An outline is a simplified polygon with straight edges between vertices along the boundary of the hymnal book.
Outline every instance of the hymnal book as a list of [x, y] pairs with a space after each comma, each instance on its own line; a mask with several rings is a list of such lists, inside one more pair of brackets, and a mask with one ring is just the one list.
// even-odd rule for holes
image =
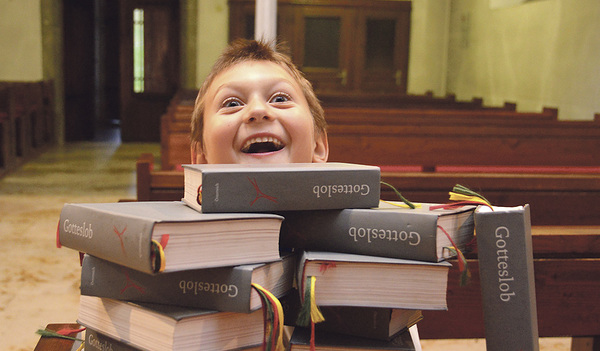
[[[86, 351], [142, 351], [143, 349], [135, 347], [122, 340], [118, 340], [104, 334], [88, 327], [85, 332], [84, 349]], [[262, 345], [257, 346], [245, 347], [237, 350], [254, 351], [262, 351]], [[76, 351], [76, 349], [72, 350]]]
[[488, 351], [539, 351], [537, 314], [530, 215], [529, 205], [516, 207], [493, 207], [493, 211], [488, 206], [479, 206], [475, 214], [476, 234], [485, 331], [486, 345]]
[[[314, 329], [324, 331], [373, 339], [384, 340], [390, 340], [396, 335], [414, 325], [423, 318], [421, 310], [400, 309], [369, 307], [341, 306], [320, 306], [319, 308], [325, 320], [316, 324]], [[285, 324], [291, 326], [295, 326], [301, 306], [298, 291], [294, 290], [280, 299], [284, 312], [285, 320]]]
[[184, 165], [184, 201], [195, 209], [205, 213], [224, 212], [273, 212], [295, 210], [311, 210], [374, 207], [378, 205], [380, 194], [380, 169], [375, 166], [341, 163], [292, 163], [290, 164], [265, 164], [257, 165], [235, 164], [202, 164]]
[[76, 204], [65, 204], [60, 215], [57, 244], [77, 250], [141, 271], [152, 273], [258, 263], [279, 260], [279, 232], [283, 217], [271, 214], [203, 214], [190, 208], [180, 201], [174, 202], [158, 202], [131, 202]]
[[86, 351], [137, 351], [142, 349], [133, 346], [122, 340], [118, 340], [112, 337], [110, 337], [91, 328], [87, 327], [85, 332], [84, 349]]
[[329, 252], [305, 251], [302, 255], [298, 269], [298, 283], [300, 292], [304, 291], [307, 277], [315, 277], [315, 301], [318, 306], [348, 306], [379, 307], [430, 310], [447, 310], [446, 297], [448, 274], [450, 263], [443, 261], [438, 263]]
[[281, 249], [292, 248], [306, 250], [339, 252], [434, 262], [438, 262], [456, 255], [456, 251], [449, 248], [455, 245], [463, 252], [474, 236], [474, 214], [475, 206], [466, 206], [456, 209], [435, 209], [434, 204], [421, 204], [418, 208], [410, 209], [397, 202], [382, 202], [378, 208], [317, 211], [296, 211], [282, 214], [285, 218], [282, 224], [280, 243]]
[[[358, 350], [392, 350], [415, 351], [415, 346], [410, 333], [406, 331], [389, 340], [377, 340], [320, 331], [316, 330], [314, 339], [315, 351], [335, 351]], [[294, 330], [290, 339], [290, 351], [307, 351], [311, 350], [310, 345], [311, 331], [307, 328], [296, 327]]]
[[122, 341], [136, 348], [151, 350], [234, 350], [262, 344], [264, 333], [263, 310], [258, 310], [249, 314], [184, 308], [177, 306], [139, 303], [81, 295], [80, 300], [80, 307], [78, 317], [78, 322], [83, 325], [112, 338]]
[[260, 296], [251, 286], [254, 282], [269, 291], [278, 298], [292, 290], [296, 256], [289, 254], [284, 256], [281, 260], [265, 263], [171, 272], [153, 275], [135, 270], [85, 254], [82, 264], [80, 290], [82, 295], [87, 295], [139, 302], [157, 303], [232, 312], [248, 313], [262, 307]]

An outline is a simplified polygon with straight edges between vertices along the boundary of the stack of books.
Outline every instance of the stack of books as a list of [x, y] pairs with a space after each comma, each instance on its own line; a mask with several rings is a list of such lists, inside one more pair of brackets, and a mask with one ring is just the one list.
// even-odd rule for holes
[[[413, 350], [414, 346], [406, 331], [422, 319], [421, 310], [447, 310], [446, 297], [448, 272], [450, 265], [446, 260], [456, 255], [457, 250], [463, 251], [474, 238], [474, 206], [467, 206], [456, 209], [437, 208], [430, 204], [421, 204], [415, 209], [409, 208], [402, 203], [380, 201], [381, 174], [377, 167], [351, 164], [327, 163], [326, 164], [262, 165], [255, 167], [244, 165], [184, 165], [185, 185], [184, 202], [201, 212], [275, 213], [284, 217], [280, 239], [280, 250], [298, 255], [296, 283], [297, 292], [288, 295], [281, 301], [286, 308], [285, 323], [296, 327], [291, 339], [291, 349], [304, 349], [306, 329], [296, 326], [296, 320], [302, 305], [306, 303], [304, 296], [309, 276], [314, 283], [314, 298], [326, 321], [314, 325], [318, 334], [311, 336], [317, 347], [348, 349], [350, 345], [357, 349], [376, 349], [385, 345], [388, 349]], [[360, 339], [349, 342], [349, 336]]]
[[102, 345], [111, 345], [113, 349], [176, 350], [224, 350], [262, 347], [264, 334], [262, 304], [257, 292], [252, 290], [251, 284], [257, 284], [279, 298], [291, 290], [296, 259], [292, 254], [280, 256], [278, 244], [282, 217], [274, 214], [203, 214], [179, 202], [120, 202], [122, 203], [65, 204], [60, 217], [57, 244], [82, 252], [81, 295], [78, 322], [89, 329], [85, 341], [90, 350]]
[[[124, 347], [159, 350], [185, 349], [224, 350], [271, 346], [265, 336], [263, 300], [259, 289], [252, 287], [253, 282], [279, 299], [283, 307], [286, 325], [294, 327], [289, 344], [291, 350], [309, 349], [311, 342], [318, 349], [371, 349], [414, 350], [418, 336], [407, 331], [423, 317], [420, 311], [446, 309], [447, 276], [450, 264], [445, 261], [473, 239], [473, 206], [449, 210], [421, 204], [412, 210], [401, 204], [380, 201], [380, 173], [378, 167], [352, 164], [326, 163], [318, 164], [260, 165], [184, 165], [185, 194], [182, 202], [131, 202], [107, 204], [66, 204], [61, 214], [58, 243], [83, 253], [79, 322], [89, 328], [86, 343], [116, 343]], [[315, 324], [314, 331], [295, 324], [308, 296], [319, 307], [325, 321]]]

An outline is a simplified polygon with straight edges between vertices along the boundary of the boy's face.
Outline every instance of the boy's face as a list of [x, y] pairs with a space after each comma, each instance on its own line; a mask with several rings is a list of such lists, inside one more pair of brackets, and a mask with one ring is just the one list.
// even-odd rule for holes
[[307, 102], [300, 86], [286, 70], [277, 64], [267, 61], [247, 61], [235, 65], [217, 75], [206, 93], [202, 150], [195, 150], [191, 160], [196, 163], [295, 163], [326, 162], [328, 154], [327, 137], [325, 133], [315, 133], [314, 122]]

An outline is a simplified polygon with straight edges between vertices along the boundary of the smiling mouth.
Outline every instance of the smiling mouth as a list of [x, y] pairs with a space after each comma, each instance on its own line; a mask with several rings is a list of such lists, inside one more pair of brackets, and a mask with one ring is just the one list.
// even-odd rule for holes
[[283, 149], [285, 145], [279, 140], [273, 137], [258, 137], [247, 140], [241, 150], [244, 153], [259, 153], [274, 152]]

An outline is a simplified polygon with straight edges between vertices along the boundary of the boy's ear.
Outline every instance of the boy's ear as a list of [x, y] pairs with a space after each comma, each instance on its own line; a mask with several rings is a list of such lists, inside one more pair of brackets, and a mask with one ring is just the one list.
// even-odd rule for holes
[[192, 142], [190, 146], [191, 152], [191, 163], [194, 164], [206, 164], [207, 162], [201, 146], [199, 141], [195, 141], [193, 142]]
[[312, 163], [322, 163], [327, 162], [329, 151], [327, 134], [326, 131], [321, 131], [316, 133], [315, 138], [315, 148], [313, 154], [313, 158]]

